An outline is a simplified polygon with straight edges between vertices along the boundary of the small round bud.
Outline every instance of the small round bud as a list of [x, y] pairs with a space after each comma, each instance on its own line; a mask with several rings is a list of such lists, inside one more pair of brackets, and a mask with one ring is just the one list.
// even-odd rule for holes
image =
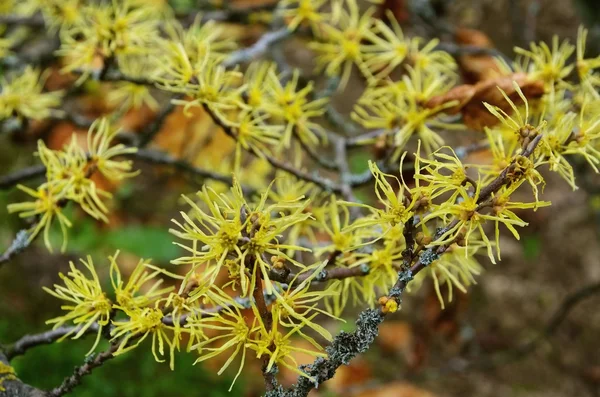
[[425, 246], [431, 243], [432, 239], [431, 236], [427, 236], [422, 232], [418, 232], [415, 238], [416, 243], [422, 246]]

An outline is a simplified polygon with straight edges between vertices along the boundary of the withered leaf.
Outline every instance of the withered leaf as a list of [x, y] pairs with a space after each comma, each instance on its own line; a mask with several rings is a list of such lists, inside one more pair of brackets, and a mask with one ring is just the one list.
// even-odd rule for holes
[[455, 114], [460, 112], [463, 116], [463, 122], [468, 128], [478, 131], [483, 131], [485, 127], [495, 126], [499, 121], [485, 107], [483, 103], [486, 102], [502, 109], [508, 114], [512, 114], [512, 109], [498, 88], [502, 89], [513, 102], [519, 107], [523, 102], [513, 86], [513, 80], [520, 87], [525, 97], [529, 100], [539, 99], [544, 93], [543, 82], [530, 80], [525, 73], [514, 73], [492, 79], [482, 81], [473, 85], [468, 84], [457, 86], [446, 93], [432, 98], [424, 105], [429, 108], [434, 108], [450, 102], [457, 101], [454, 106], [444, 109], [444, 113]]

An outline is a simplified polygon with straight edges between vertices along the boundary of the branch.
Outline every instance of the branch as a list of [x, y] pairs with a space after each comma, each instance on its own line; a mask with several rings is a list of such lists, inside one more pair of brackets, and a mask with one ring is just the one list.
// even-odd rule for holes
[[25, 26], [39, 28], [45, 26], [45, 22], [41, 14], [36, 14], [32, 16], [12, 15], [0, 15], [0, 25], [17, 26]]
[[[285, 391], [281, 386], [266, 395], [270, 397], [306, 397], [312, 389], [319, 386], [319, 384], [332, 378], [337, 370], [342, 365], [346, 365], [356, 356], [368, 350], [378, 334], [378, 327], [383, 321], [387, 313], [380, 309], [367, 309], [361, 312], [356, 323], [356, 330], [351, 333], [342, 332], [335, 337], [330, 346], [325, 349], [329, 358], [318, 358], [311, 364], [299, 367], [311, 378], [300, 376], [296, 385]], [[420, 253], [418, 259], [413, 254], [404, 256], [402, 269], [398, 273], [398, 279], [389, 292], [387, 298], [393, 299], [400, 305], [407, 286], [417, 274], [438, 259], [446, 252], [453, 242], [437, 246], [432, 246]], [[509, 182], [507, 175], [509, 170], [515, 166], [515, 160], [510, 165], [506, 167], [498, 178], [481, 190], [487, 192], [487, 197], [481, 196], [483, 201], [504, 184]], [[456, 218], [450, 224], [436, 232], [434, 240], [439, 240], [447, 231], [452, 229], [459, 222]], [[530, 143], [521, 155], [526, 156], [531, 155], [541, 139], [541, 134]], [[407, 222], [413, 222], [412, 218]], [[413, 225], [405, 225], [406, 228]], [[416, 259], [415, 264], [410, 265]]]
[[[497, 192], [500, 188], [509, 182], [509, 174], [515, 169], [516, 165], [516, 159], [513, 159], [509, 166], [505, 168], [497, 178], [496, 178], [480, 191], [480, 195], [477, 203], [481, 203], [488, 199], [492, 194]], [[525, 157], [529, 157], [534, 151], [538, 144], [542, 138], [541, 134], [535, 137], [529, 144], [526, 149], [522, 152], [521, 156]]]
[[[165, 165], [173, 167], [186, 173], [206, 179], [210, 179], [231, 185], [233, 181], [233, 177], [196, 167], [183, 160], [175, 158], [165, 153], [157, 151], [140, 149], [135, 153], [131, 154], [132, 157], [152, 164]], [[245, 194], [251, 195], [257, 192], [256, 190], [247, 186], [242, 186], [242, 189]]]
[[[330, 269], [325, 269], [312, 281], [315, 283], [323, 282], [336, 279], [340, 280], [353, 277], [360, 277], [368, 275], [370, 271], [369, 265], [363, 265], [361, 266], [353, 267], [349, 268], [345, 267], [338, 267]], [[310, 273], [306, 272], [299, 275], [291, 273], [284, 276], [280, 274], [275, 270], [271, 270], [269, 274], [270, 279], [286, 284], [291, 283], [296, 277], [296, 282], [299, 283], [310, 277]]]
[[[298, 178], [312, 183], [320, 187], [324, 190], [336, 193], [341, 193], [342, 189], [340, 185], [327, 178], [324, 178], [316, 174], [309, 174], [292, 165], [281, 161], [265, 153], [260, 152], [251, 146], [248, 151], [256, 157], [265, 159], [274, 167], [293, 175]], [[225, 133], [233, 139], [237, 141], [237, 137], [231, 126], [228, 125], [220, 119], [208, 105], [204, 104], [203, 108], [212, 119], [215, 124], [222, 128]]]
[[[1, 385], [5, 390], [0, 393], [1, 397], [44, 397], [44, 392], [31, 386], [24, 383], [18, 379], [4, 379]], [[0, 348], [0, 363], [6, 365], [10, 365], [8, 360]], [[0, 381], [4, 375], [0, 374]]]
[[[262, 275], [258, 268], [253, 270], [257, 273], [257, 277], [253, 292], [253, 297], [262, 322], [267, 332], [271, 331], [272, 324], [273, 320], [272, 315], [267, 306], [262, 289]], [[268, 371], [267, 369], [269, 362], [269, 355], [264, 355], [262, 362], [262, 371], [267, 392], [271, 391], [276, 387], [277, 383], [274, 371]], [[271, 345], [268, 349], [272, 350]]]
[[10, 246], [0, 257], [0, 266], [10, 260], [15, 256], [22, 252], [22, 251], [29, 246], [29, 234], [27, 230], [20, 230], [12, 242]]
[[291, 36], [292, 32], [285, 27], [274, 31], [270, 31], [261, 36], [252, 46], [241, 49], [232, 53], [223, 61], [222, 65], [227, 68], [230, 68], [239, 64], [251, 61], [261, 56], [267, 52], [271, 46]]
[[59, 397], [68, 393], [81, 383], [82, 378], [90, 374], [94, 369], [99, 367], [114, 357], [113, 353], [118, 349], [119, 343], [113, 343], [108, 350], [100, 353], [94, 356], [93, 355], [86, 359], [86, 363], [75, 369], [74, 373], [70, 377], [66, 378], [60, 386], [50, 391], [45, 395], [48, 397]]
[[[70, 333], [76, 333], [83, 326], [73, 326], [69, 327], [60, 327], [56, 329], [32, 335], [26, 335], [7, 348], [6, 357], [10, 360], [17, 356], [25, 354], [25, 352], [31, 348], [41, 345], [50, 344]], [[87, 329], [84, 334], [93, 333], [98, 331], [98, 324], [95, 323]]]
[[169, 115], [175, 110], [176, 106], [173, 102], [173, 100], [181, 99], [184, 95], [178, 94], [174, 98], [170, 99], [157, 115], [155, 120], [145, 129], [140, 138], [137, 146], [141, 148], [145, 147], [153, 140], [156, 135], [161, 129]]
[[0, 178], [0, 190], [5, 190], [9, 189], [18, 184], [26, 181], [30, 179], [41, 177], [45, 175], [46, 169], [43, 165], [36, 165], [19, 170], [12, 173], [4, 176]]

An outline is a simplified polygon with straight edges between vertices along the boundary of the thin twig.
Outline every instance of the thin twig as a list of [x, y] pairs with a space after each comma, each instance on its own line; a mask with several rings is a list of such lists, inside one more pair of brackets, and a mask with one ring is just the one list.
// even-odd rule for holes
[[167, 102], [157, 115], [155, 119], [142, 133], [139, 139], [138, 143], [138, 147], [142, 148], [146, 146], [152, 141], [163, 126], [168, 116], [172, 114], [176, 107], [173, 100], [180, 99], [184, 96], [179, 94]]
[[[10, 360], [17, 356], [25, 354], [25, 352], [31, 348], [42, 345], [50, 344], [63, 337], [68, 334], [77, 333], [83, 326], [72, 326], [70, 327], [61, 327], [48, 331], [43, 332], [38, 334], [26, 335], [21, 338], [7, 348], [6, 353], [7, 358]], [[84, 334], [93, 333], [98, 331], [98, 324], [94, 323], [88, 328], [86, 330]]]
[[29, 246], [29, 232], [26, 230], [19, 231], [9, 247], [0, 257], [0, 266], [7, 262], [20, 253]]
[[[265, 299], [262, 288], [262, 273], [256, 269], [255, 270], [257, 277], [253, 291], [253, 297], [262, 322], [267, 332], [271, 331], [273, 319], [272, 314], [268, 308]], [[267, 392], [272, 391], [276, 386], [277, 382], [274, 371], [268, 369], [269, 359], [269, 355], [265, 355], [263, 358], [262, 367], [263, 376], [265, 381], [265, 387]]]
[[109, 360], [114, 358], [114, 352], [120, 347], [118, 342], [110, 345], [109, 349], [94, 356], [90, 356], [82, 366], [77, 367], [72, 375], [64, 380], [60, 386], [48, 392], [46, 397], [59, 397], [68, 393], [81, 383], [83, 377], [91, 374], [93, 370], [99, 367]]
[[19, 170], [7, 175], [0, 177], [0, 190], [4, 190], [9, 189], [20, 183], [24, 182], [31, 179], [40, 177], [44, 176], [46, 172], [46, 168], [42, 165], [36, 165]]
[[[131, 154], [132, 157], [149, 163], [170, 166], [189, 174], [205, 179], [209, 179], [222, 182], [228, 185], [232, 185], [233, 179], [231, 176], [221, 174], [194, 166], [188, 162], [180, 159], [177, 159], [165, 153], [153, 150], [140, 149], [135, 153]], [[242, 189], [244, 193], [250, 195], [254, 194], [256, 190], [247, 186], [243, 185]]]
[[[294, 166], [279, 160], [266, 153], [261, 153], [253, 147], [249, 147], [249, 152], [258, 158], [262, 158], [266, 160], [275, 168], [279, 169], [293, 175], [298, 178], [314, 184], [326, 191], [330, 191], [336, 193], [341, 193], [342, 190], [340, 185], [329, 179], [322, 177], [315, 173], [310, 174], [301, 170]], [[233, 139], [237, 141], [237, 137], [232, 127], [223, 122], [207, 104], [203, 107], [212, 119], [214, 123], [221, 127], [224, 132]]]
[[38, 28], [46, 26], [44, 20], [41, 14], [37, 14], [30, 16], [14, 15], [8, 14], [10, 15], [0, 15], [0, 25], [5, 25], [12, 26], [10, 25], [19, 26], [25, 26]]
[[226, 60], [222, 64], [223, 66], [228, 68], [233, 67], [242, 63], [248, 62], [260, 57], [268, 51], [271, 46], [291, 36], [291, 31], [285, 27], [283, 28], [265, 33], [260, 39], [255, 42], [252, 46], [241, 49], [230, 54]]

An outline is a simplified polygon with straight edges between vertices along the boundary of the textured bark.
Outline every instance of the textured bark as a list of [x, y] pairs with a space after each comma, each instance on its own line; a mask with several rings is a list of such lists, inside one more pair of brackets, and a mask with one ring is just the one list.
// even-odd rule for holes
[[[0, 397], [45, 397], [45, 392], [26, 384], [22, 382], [18, 379], [14, 380], [6, 380], [2, 383], [2, 387], [4, 387], [6, 391], [0, 391]], [[9, 363], [3, 351], [0, 349], [0, 362], [5, 364], [9, 364]]]

